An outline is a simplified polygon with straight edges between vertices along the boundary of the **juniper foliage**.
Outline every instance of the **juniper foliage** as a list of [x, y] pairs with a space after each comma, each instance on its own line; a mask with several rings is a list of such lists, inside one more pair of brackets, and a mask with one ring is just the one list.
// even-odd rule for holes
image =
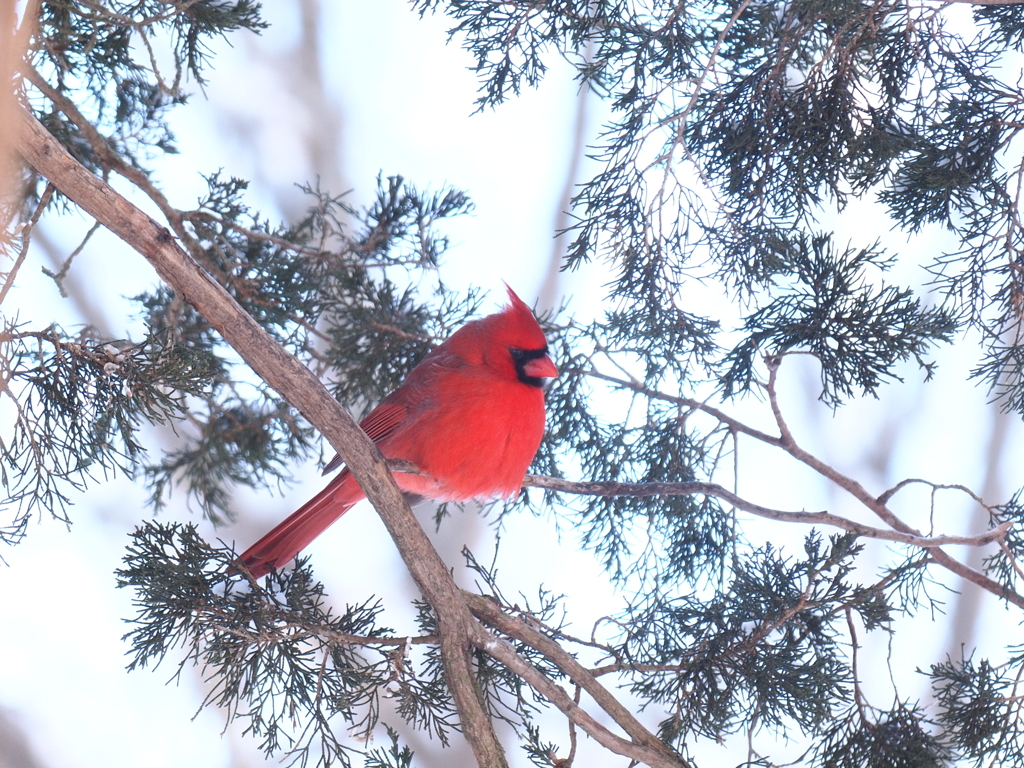
[[[546, 475], [616, 483], [714, 483], [742, 468], [735, 451], [741, 434], [803, 456], [791, 441], [747, 427], [726, 412], [739, 398], [774, 397], [770, 376], [791, 354], [812, 354], [821, 368], [821, 398], [833, 407], [904, 377], [908, 360], [930, 377], [932, 349], [978, 332], [984, 343], [975, 374], [1011, 412], [1024, 413], [1021, 325], [1024, 231], [1020, 219], [1022, 92], [1002, 66], [1024, 43], [1024, 9], [1012, 5], [977, 8], [970, 38], [953, 26], [945, 8], [833, 0], [696, 2], [419, 0], [414, 7], [453, 18], [452, 37], [473, 53], [481, 84], [478, 108], [493, 108], [541, 80], [555, 54], [575, 67], [579, 82], [609, 100], [612, 116], [592, 151], [600, 167], [576, 195], [567, 269], [601, 258], [614, 268], [606, 314], [589, 324], [561, 311], [542, 318], [563, 375], [547, 391], [549, 430], [533, 469]], [[509, 526], [522, 506], [551, 510], [603, 564], [612, 583], [637, 598], [588, 642], [570, 634], [572, 607], [542, 587], [533, 600], [507, 598], [494, 571], [466, 556], [488, 598], [609, 678], [660, 722], [658, 735], [681, 756], [703, 740], [769, 736], [808, 744], [797, 764], [819, 766], [993, 764], [1023, 766], [1019, 647], [1000, 660], [965, 658], [929, 666], [937, 706], [928, 709], [897, 694], [889, 705], [867, 701], [857, 678], [858, 632], [895, 632], [894, 616], [934, 612], [937, 553], [900, 539], [874, 579], [857, 572], [863, 531], [826, 539], [812, 532], [799, 556], [745, 541], [742, 516], [713, 493], [569, 496], [551, 490], [526, 494], [500, 512]], [[341, 404], [361, 415], [394, 388], [431, 347], [487, 305], [482, 295], [451, 292], [443, 282], [446, 220], [473, 210], [459, 190], [424, 191], [398, 176], [380, 177], [368, 207], [308, 184], [309, 214], [297, 223], [275, 225], [245, 203], [246, 182], [206, 168], [207, 192], [191, 210], [170, 207], [146, 163], [175, 149], [166, 115], [187, 102], [185, 82], [204, 83], [215, 38], [264, 26], [257, 3], [41, 0], [25, 63], [24, 101], [74, 157], [99, 175], [120, 174], [150, 196], [188, 252], [276, 339], [328, 381]], [[1, 390], [15, 425], [0, 445], [9, 520], [0, 537], [14, 544], [38, 510], [66, 518], [74, 489], [115, 470], [143, 478], [157, 508], [178, 488], [212, 519], [231, 517], [236, 486], [275, 487], [316, 450], [315, 436], [298, 413], [246, 370], [210, 326], [183, 298], [160, 286], [135, 297], [147, 332], [140, 341], [103, 339], [36, 320], [5, 320], [0, 338]], [[460, 725], [440, 663], [434, 614], [420, 603], [415, 636], [403, 637], [380, 623], [383, 607], [372, 597], [334, 613], [307, 562], [257, 584], [230, 572], [235, 553], [203, 542], [188, 525], [143, 523], [132, 539], [118, 583], [134, 590], [138, 612], [129, 635], [133, 668], [175, 659], [212, 681], [208, 701], [255, 736], [268, 756], [286, 755], [303, 764], [409, 768], [415, 758], [391, 727], [400, 720], [445, 744]], [[937, 224], [954, 234], [956, 247], [918, 262], [933, 275], [935, 292], [927, 296], [887, 281], [884, 270], [904, 254], [872, 242], [841, 245], [819, 222], [822, 212], [871, 193], [909, 234]], [[482, 699], [492, 717], [507, 722], [534, 765], [567, 766], [577, 742], [542, 717], [549, 705], [521, 678], [477, 647], [473, 655]], [[1020, 610], [1021, 493], [990, 511], [992, 526], [1013, 523], [984, 568], [1012, 610]], [[23, 196], [4, 202], [5, 248], [16, 256], [27, 246], [37, 207], [57, 214], [71, 205], [26, 169]], [[718, 282], [743, 315], [701, 316], [682, 308], [681, 290], [694, 280]], [[509, 628], [489, 627], [537, 672], [571, 686], [565, 664]], [[181, 440], [169, 451], [147, 455], [147, 425], [173, 424]], [[346, 734], [382, 731], [388, 743], [361, 750]], [[751, 752], [748, 765], [776, 765], [781, 757]]]
[[[1022, 228], [1017, 208], [1021, 171], [1018, 135], [1022, 127], [1020, 90], [1001, 70], [1009, 46], [1020, 51], [1024, 14], [1013, 4], [976, 9], [973, 34], [962, 33], [943, 11], [902, 4], [865, 4], [849, 0], [712, 3], [626, 3], [615, 0], [581, 0], [552, 3], [420, 0], [419, 11], [445, 13], [455, 21], [450, 35], [475, 56], [481, 107], [493, 107], [543, 78], [546, 57], [558, 53], [574, 67], [582, 88], [591, 88], [611, 100], [612, 116], [593, 152], [601, 167], [576, 195], [568, 267], [605, 256], [620, 270], [611, 292], [628, 304], [662, 304], [681, 274], [696, 274], [710, 252], [712, 272], [746, 297], [779, 280], [800, 279], [798, 263], [788, 256], [816, 238], [816, 218], [826, 205], [842, 209], [850, 198], [872, 191], [885, 203], [896, 225], [912, 232], [933, 221], [953, 232], [960, 246], [921, 263], [934, 274], [949, 321], [983, 331], [986, 358], [975, 374], [1002, 391], [1001, 404], [1022, 414], [1021, 335], [1011, 332], [1019, 319]], [[827, 375], [847, 356], [822, 361]], [[654, 338], [655, 325], [636, 328]]]
[[[159, 663], [171, 650], [184, 649], [178, 670], [195, 664], [210, 684], [205, 703], [223, 708], [229, 720], [241, 719], [268, 757], [284, 752], [298, 765], [315, 764], [351, 766], [360, 751], [347, 742], [347, 729], [368, 734], [377, 725], [382, 696], [398, 698], [399, 708], [418, 712], [443, 741], [450, 727], [450, 707], [438, 708], [436, 686], [423, 685], [406, 660], [407, 647], [378, 621], [382, 606], [375, 600], [348, 606], [337, 614], [324, 604], [323, 588], [302, 564], [290, 572], [274, 575], [264, 588], [229, 575], [236, 554], [228, 547], [210, 545], [197, 534], [194, 526], [149, 524], [136, 531], [118, 576], [120, 586], [133, 586], [140, 613], [127, 637], [133, 649], [129, 670]], [[389, 759], [382, 751], [373, 760]]]
[[66, 522], [71, 493], [120, 471], [134, 476], [144, 453], [140, 432], [144, 425], [182, 421], [186, 413], [186, 397], [206, 391], [216, 372], [216, 361], [208, 352], [175, 345], [158, 333], [136, 343], [98, 339], [91, 328], [72, 335], [55, 325], [31, 331], [27, 323], [6, 320], [0, 336], [0, 359], [3, 365], [4, 390], [13, 405], [13, 427], [0, 444], [2, 481], [11, 518], [0, 530], [0, 540], [10, 545], [21, 540], [33, 512], [44, 510]]

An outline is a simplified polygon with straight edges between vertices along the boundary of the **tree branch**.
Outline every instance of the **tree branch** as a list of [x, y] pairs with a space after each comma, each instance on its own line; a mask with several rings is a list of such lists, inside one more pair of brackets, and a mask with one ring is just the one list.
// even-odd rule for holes
[[572, 679], [591, 694], [599, 703], [634, 740], [628, 741], [610, 732], [577, 704], [565, 691], [519, 655], [509, 643], [476, 624], [473, 639], [476, 646], [522, 678], [597, 742], [611, 751], [655, 768], [690, 768], [688, 764], [642, 726], [590, 673], [555, 642], [532, 630], [521, 620], [504, 613], [501, 608], [485, 597], [464, 591], [464, 596], [474, 614], [506, 633], [534, 647], [550, 659]]
[[997, 527], [973, 536], [923, 536], [876, 528], [826, 512], [800, 512], [775, 510], [749, 502], [718, 484], [706, 482], [666, 482], [632, 483], [610, 482], [579, 482], [544, 476], [526, 475], [522, 487], [535, 487], [581, 495], [646, 497], [661, 495], [705, 495], [720, 498], [736, 508], [764, 518], [786, 522], [827, 525], [837, 527], [859, 536], [894, 541], [924, 548], [933, 548], [948, 545], [982, 546], [1004, 538], [1006, 533], [1012, 526], [1009, 521]]
[[664, 743], [648, 730], [582, 665], [556, 642], [527, 625], [522, 619], [508, 614], [502, 610], [501, 606], [484, 596], [464, 591], [463, 595], [472, 612], [476, 617], [505, 634], [515, 637], [541, 653], [551, 661], [576, 684], [582, 687], [616, 722], [631, 738], [634, 743], [660, 753], [676, 761], [674, 765], [679, 765], [679, 758], [670, 751]]
[[444, 669], [467, 739], [481, 768], [502, 768], [508, 764], [483, 704], [470, 659], [470, 634], [478, 628], [447, 568], [428, 540], [394, 481], [380, 452], [311, 372], [276, 343], [236, 302], [176, 244], [171, 233], [78, 163], [34, 117], [21, 110], [17, 148], [28, 163], [88, 213], [145, 257], [166, 283], [192, 304], [267, 384], [277, 391], [326, 437], [345, 462], [380, 515], [418, 586], [437, 615]]
[[58, 90], [53, 87], [26, 61], [21, 68], [21, 74], [38, 89], [82, 132], [101, 164], [114, 171], [143, 191], [157, 206], [166, 218], [170, 226], [193, 258], [200, 263], [206, 263], [202, 250], [192, 235], [185, 227], [182, 213], [172, 205], [160, 189], [156, 187], [146, 174], [123, 159], [113, 148], [107, 140], [81, 112], [74, 103]]
[[[902, 533], [920, 537], [922, 533], [899, 519], [880, 499], [873, 496], [857, 481], [843, 474], [800, 447], [785, 427], [777, 402], [775, 390], [775, 379], [781, 356], [767, 359], [770, 375], [767, 390], [773, 409], [784, 435], [781, 447], [792, 456], [845, 490], [894, 529]], [[1019, 607], [1024, 609], [1024, 596], [957, 560], [937, 546], [929, 549], [931, 559], [956, 574]]]
[[[827, 512], [799, 512], [770, 509], [746, 500], [716, 483], [698, 481], [684, 482], [657, 482], [629, 483], [610, 481], [572, 481], [549, 476], [525, 475], [522, 488], [533, 487], [573, 494], [608, 497], [617, 496], [646, 497], [668, 495], [705, 495], [722, 499], [732, 506], [760, 517], [779, 521], [833, 526], [863, 537], [888, 540], [928, 549], [950, 545], [983, 546], [996, 541], [1002, 541], [1012, 526], [1012, 520], [984, 532], [970, 536], [948, 535], [928, 536], [876, 528]], [[419, 468], [412, 462], [400, 459], [391, 459], [386, 462], [390, 470], [413, 474], [420, 473]], [[980, 499], [964, 486], [934, 486], [964, 491], [981, 504]], [[927, 483], [917, 479], [904, 481], [897, 488], [911, 482]]]
[[19, 252], [14, 264], [8, 272], [3, 285], [0, 289], [0, 304], [2, 304], [9, 291], [14, 284], [16, 276], [28, 253], [32, 232], [43, 212], [49, 203], [55, 188], [50, 182], [46, 187], [32, 215], [21, 227], [20, 235], [21, 243]]
[[[637, 382], [631, 382], [592, 370], [580, 370], [576, 373], [600, 379], [654, 398], [697, 410], [713, 417], [738, 434], [745, 434], [769, 445], [776, 446], [845, 490], [894, 529], [894, 533], [878, 537], [928, 547], [932, 560], [950, 571], [1019, 607], [1024, 609], [1024, 596], [950, 556], [937, 545], [924, 543], [939, 537], [926, 537], [919, 531], [900, 520], [884, 503], [891, 495], [875, 498], [858, 481], [844, 475], [799, 446], [789, 431], [777, 402], [775, 391], [775, 376], [782, 356], [768, 357], [769, 381], [765, 386], [782, 436], [774, 436], [752, 428], [714, 407], [693, 399], [674, 396], [648, 388]], [[980, 536], [994, 535], [988, 541], [1000, 539], [1005, 530], [997, 534], [1005, 526], [1001, 526]], [[872, 536], [868, 531], [878, 530], [865, 526], [864, 536]], [[780, 513], [787, 515], [826, 514], [822, 513]], [[741, 507], [737, 504], [738, 508], [757, 514], [753, 508]], [[963, 542], [948, 540], [943, 545]]]
[[563, 371], [563, 373], [583, 375], [605, 381], [635, 391], [652, 399], [664, 401], [705, 413], [721, 422], [734, 432], [747, 435], [767, 444], [778, 447], [782, 445], [781, 438], [766, 433], [751, 427], [720, 410], [703, 402], [689, 398], [670, 395], [666, 393], [648, 387], [637, 381], [628, 381], [605, 374], [591, 368], [584, 370], [579, 369]]

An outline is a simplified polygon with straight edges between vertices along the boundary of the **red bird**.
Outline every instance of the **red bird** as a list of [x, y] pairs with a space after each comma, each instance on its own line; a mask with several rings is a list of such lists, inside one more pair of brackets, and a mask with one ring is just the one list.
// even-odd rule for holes
[[[410, 372], [405, 382], [377, 406], [359, 425], [387, 458], [413, 462], [423, 474], [394, 473], [399, 487], [408, 494], [440, 501], [462, 501], [477, 497], [514, 497], [541, 442], [545, 424], [543, 379], [559, 375], [549, 355], [545, 336], [528, 306], [508, 287], [510, 304], [501, 312], [468, 323], [430, 353]], [[257, 578], [285, 565], [365, 495], [346, 468], [319, 493], [242, 554], [239, 561]], [[325, 468], [325, 473], [342, 464], [337, 455]]]

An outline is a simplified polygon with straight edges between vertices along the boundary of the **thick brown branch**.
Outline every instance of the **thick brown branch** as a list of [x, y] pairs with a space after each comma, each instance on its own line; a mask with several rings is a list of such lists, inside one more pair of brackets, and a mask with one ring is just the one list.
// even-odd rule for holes
[[68, 197], [141, 254], [152, 264], [162, 279], [196, 308], [266, 383], [277, 391], [329, 440], [355, 476], [385, 523], [412, 575], [437, 615], [445, 672], [466, 734], [480, 767], [499, 768], [508, 765], [480, 697], [470, 658], [470, 632], [479, 626], [472, 617], [446, 567], [430, 543], [391, 476], [379, 451], [313, 374], [279, 345], [205, 272], [176, 243], [172, 234], [79, 164], [34, 117], [22, 111], [17, 146], [24, 159]]

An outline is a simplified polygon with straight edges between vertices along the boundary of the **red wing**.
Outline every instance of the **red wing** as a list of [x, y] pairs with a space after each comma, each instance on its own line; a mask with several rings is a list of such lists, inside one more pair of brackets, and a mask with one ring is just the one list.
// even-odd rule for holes
[[[403, 421], [408, 411], [408, 406], [400, 403], [384, 401], [376, 408], [361, 422], [360, 426], [370, 439], [376, 443], [392, 434]], [[327, 474], [341, 466], [343, 462], [339, 455], [335, 455], [331, 461], [323, 468], [323, 474]]]
[[[435, 376], [456, 370], [464, 366], [465, 362], [456, 355], [445, 353], [443, 344], [434, 350], [415, 367], [402, 385], [380, 403], [359, 425], [372, 441], [378, 443], [394, 433], [406, 418], [411, 408], [420, 408], [434, 387], [433, 382]], [[326, 474], [342, 465], [341, 456], [335, 456], [324, 468], [323, 473]]]
[[384, 401], [376, 408], [361, 422], [360, 426], [370, 439], [376, 443], [393, 433], [405, 418], [409, 408], [404, 404]]

